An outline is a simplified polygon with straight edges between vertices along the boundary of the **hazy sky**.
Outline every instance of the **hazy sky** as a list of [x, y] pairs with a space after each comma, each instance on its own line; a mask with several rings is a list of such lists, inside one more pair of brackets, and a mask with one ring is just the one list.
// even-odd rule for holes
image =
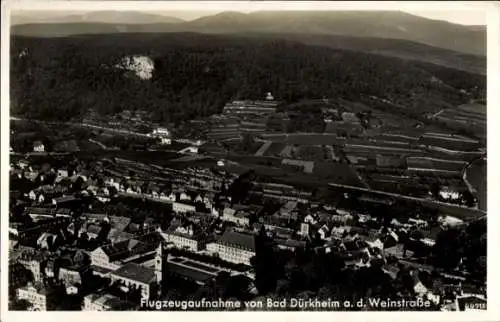
[[432, 19], [439, 20], [443, 20], [448, 21], [454, 23], [466, 25], [485, 25], [487, 24], [485, 11], [406, 11], [412, 14], [421, 16]]
[[[486, 12], [483, 10], [470, 10], [466, 11], [460, 10], [425, 10], [403, 10], [406, 12], [431, 19], [442, 20], [464, 25], [486, 25], [487, 21]], [[25, 11], [13, 13], [13, 16], [22, 17], [22, 23], [27, 23], [34, 20], [31, 22], [50, 21], [51, 17], [58, 17], [62, 16], [89, 12], [89, 10], [79, 11], [66, 11], [30, 11], [32, 12]], [[221, 11], [194, 11], [170, 11], [168, 12], [148, 11], [149, 13], [153, 13], [177, 17], [186, 20], [190, 20], [209, 15], [218, 13]], [[246, 10], [237, 10], [243, 12], [251, 12]]]

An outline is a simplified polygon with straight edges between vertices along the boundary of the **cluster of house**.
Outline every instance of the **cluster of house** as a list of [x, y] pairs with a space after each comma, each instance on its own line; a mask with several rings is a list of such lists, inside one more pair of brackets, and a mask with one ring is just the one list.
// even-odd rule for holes
[[[442, 304], [443, 294], [437, 294], [419, 280], [417, 272], [428, 269], [412, 260], [412, 254], [431, 249], [439, 230], [451, 225], [461, 225], [461, 220], [443, 216], [438, 227], [430, 227], [426, 220], [411, 218], [404, 221], [394, 219], [389, 228], [383, 228], [376, 217], [309, 202], [307, 194], [297, 195], [297, 191], [287, 185], [256, 184], [259, 198], [272, 198], [277, 206], [269, 213], [262, 215], [263, 205], [233, 203], [230, 196], [221, 196], [214, 192], [191, 192], [187, 190], [165, 191], [154, 185], [125, 184], [122, 177], [106, 177], [100, 184], [87, 172], [62, 168], [57, 170], [47, 169], [42, 173], [51, 173], [56, 178], [51, 185], [39, 179], [41, 171], [33, 180], [33, 187], [19, 195], [24, 211], [22, 217], [31, 220], [11, 220], [9, 229], [10, 243], [10, 287], [17, 298], [29, 301], [36, 310], [54, 309], [61, 294], [75, 294], [83, 297], [82, 310], [111, 310], [136, 309], [137, 305], [126, 300], [96, 283], [96, 277], [108, 280], [123, 292], [135, 292], [144, 298], [161, 298], [164, 282], [171, 276], [188, 280], [201, 285], [214, 278], [222, 271], [249, 276], [252, 259], [256, 254], [255, 234], [263, 226], [279, 248], [294, 251], [312, 241], [326, 253], [335, 253], [345, 260], [348, 267], [354, 269], [377, 264], [382, 266], [386, 273], [395, 277], [402, 262], [414, 270], [415, 292]], [[132, 222], [131, 218], [95, 212], [88, 207], [83, 213], [76, 205], [82, 205], [84, 198], [94, 198], [107, 203], [116, 195], [151, 199], [171, 205], [173, 220], [164, 228], [148, 216], [140, 223]], [[23, 160], [11, 168], [13, 177], [27, 178], [26, 173], [34, 171], [34, 166]], [[186, 170], [185, 179], [209, 180], [210, 174], [200, 170]], [[55, 191], [66, 180], [73, 189], [79, 180], [79, 192]], [[449, 277], [457, 292], [461, 290], [461, 277]], [[183, 256], [169, 254], [172, 247], [182, 251]], [[235, 270], [236, 264], [249, 270]], [[450, 299], [456, 300], [461, 294], [455, 293]], [[215, 265], [212, 258], [218, 258]], [[183, 183], [179, 180], [177, 188]]]
[[[11, 167], [13, 178], [32, 182], [31, 190], [18, 193], [19, 205], [24, 205], [22, 218], [31, 218], [27, 223], [23, 220], [12, 220], [9, 228], [11, 261], [10, 274], [14, 282], [10, 284], [18, 300], [28, 300], [35, 310], [55, 309], [61, 288], [67, 294], [82, 294], [94, 276], [109, 278], [112, 283], [121, 282], [126, 287], [140, 288], [142, 296], [149, 298], [157, 297], [159, 276], [152, 265], [156, 262], [149, 257], [157, 253], [162, 243], [193, 252], [217, 253], [222, 260], [232, 263], [250, 264], [249, 260], [255, 253], [252, 244], [247, 242], [252, 237], [229, 231], [214, 238], [207, 230], [208, 223], [204, 220], [196, 220], [196, 216], [200, 217], [200, 205], [207, 218], [215, 218], [224, 212], [222, 208], [213, 207], [213, 193], [166, 192], [156, 189], [141, 191], [140, 186], [126, 185], [118, 178], [106, 178], [100, 185], [92, 179], [90, 174], [64, 169], [39, 169], [25, 160], [21, 160], [17, 165]], [[113, 195], [120, 194], [142, 198], [146, 196], [170, 204], [178, 218], [189, 218], [188, 222], [173, 221], [167, 229], [162, 229], [149, 217], [140, 224], [131, 222], [131, 218], [92, 212], [92, 208], [82, 214], [76, 214], [73, 205], [82, 203], [83, 197], [94, 197], [102, 202], [109, 202]], [[208, 264], [185, 259], [180, 263], [178, 257], [169, 261], [169, 273], [201, 284], [214, 277], [221, 268], [212, 267]], [[84, 300], [83, 310], [102, 310], [133, 307], [115, 295], [104, 292], [91, 292]], [[71, 249], [77, 249], [85, 255], [85, 264], [77, 264], [53, 260], [66, 255]], [[91, 251], [78, 243], [84, 235], [86, 240], [98, 241]], [[46, 185], [39, 177], [50, 172], [56, 179]], [[80, 178], [82, 191], [69, 193], [69, 189]], [[53, 193], [62, 181], [69, 181], [69, 188]], [[39, 172], [28, 180], [25, 172]], [[19, 275], [20, 270], [28, 273]]]

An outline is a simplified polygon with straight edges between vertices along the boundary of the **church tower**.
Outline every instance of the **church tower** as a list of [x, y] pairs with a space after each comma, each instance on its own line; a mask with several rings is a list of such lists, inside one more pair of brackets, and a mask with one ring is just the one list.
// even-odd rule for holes
[[155, 260], [155, 271], [156, 279], [158, 287], [158, 296], [162, 296], [160, 295], [163, 294], [165, 287], [167, 271], [168, 256], [168, 252], [166, 246], [166, 244], [163, 240], [158, 247], [156, 251]]

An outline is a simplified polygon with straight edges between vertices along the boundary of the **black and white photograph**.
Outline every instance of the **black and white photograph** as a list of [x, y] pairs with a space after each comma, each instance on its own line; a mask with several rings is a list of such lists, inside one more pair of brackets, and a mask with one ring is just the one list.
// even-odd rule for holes
[[2, 153], [9, 161], [2, 168], [2, 244], [2, 273], [8, 275], [2, 294], [9, 311], [298, 311], [333, 312], [376, 311], [482, 312], [488, 310], [487, 281], [487, 17], [492, 8], [485, 3], [463, 10], [449, 5], [444, 9], [423, 4], [421, 9], [361, 7], [308, 6], [267, 7], [265, 2], [246, 2], [239, 6], [193, 6], [187, 9], [157, 1], [154, 10], [146, 6], [71, 6], [47, 0], [47, 6], [13, 6], [9, 11], [8, 82], [7, 129], [2, 129]]

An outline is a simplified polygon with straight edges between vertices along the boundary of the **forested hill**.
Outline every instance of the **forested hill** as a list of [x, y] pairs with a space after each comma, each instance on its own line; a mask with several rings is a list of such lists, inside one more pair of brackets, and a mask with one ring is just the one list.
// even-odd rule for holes
[[480, 74], [486, 74], [486, 28], [479, 26], [466, 26], [428, 19], [401, 12], [356, 11], [254, 12], [246, 14], [237, 12], [224, 12], [206, 16], [190, 21], [183, 21], [173, 17], [138, 12], [106, 11], [55, 17], [49, 20], [39, 21], [34, 17], [15, 16], [11, 32], [15, 35], [34, 37], [59, 37], [89, 34], [140, 33], [166, 33], [193, 32], [207, 34], [228, 34], [239, 37], [254, 36], [297, 41], [307, 45], [317, 45], [334, 48], [352, 50], [420, 61]]
[[[246, 98], [261, 98], [264, 93], [270, 91], [279, 99], [298, 99], [302, 97], [343, 97], [355, 100], [361, 95], [373, 95], [416, 109], [425, 102], [424, 97], [456, 104], [464, 102], [470, 98], [463, 91], [479, 96], [485, 93], [485, 77], [439, 66], [356, 52], [304, 45], [297, 42], [255, 38], [250, 39], [234, 36], [214, 36], [186, 33], [166, 34], [124, 34], [54, 38], [30, 38], [13, 36], [11, 44], [11, 106], [13, 114], [40, 118], [67, 119], [83, 114], [91, 107], [104, 115], [126, 109], [148, 109], [158, 121], [178, 121], [220, 112], [227, 99]], [[141, 79], [115, 66], [127, 55], [145, 55], [155, 64], [151, 79]]]

